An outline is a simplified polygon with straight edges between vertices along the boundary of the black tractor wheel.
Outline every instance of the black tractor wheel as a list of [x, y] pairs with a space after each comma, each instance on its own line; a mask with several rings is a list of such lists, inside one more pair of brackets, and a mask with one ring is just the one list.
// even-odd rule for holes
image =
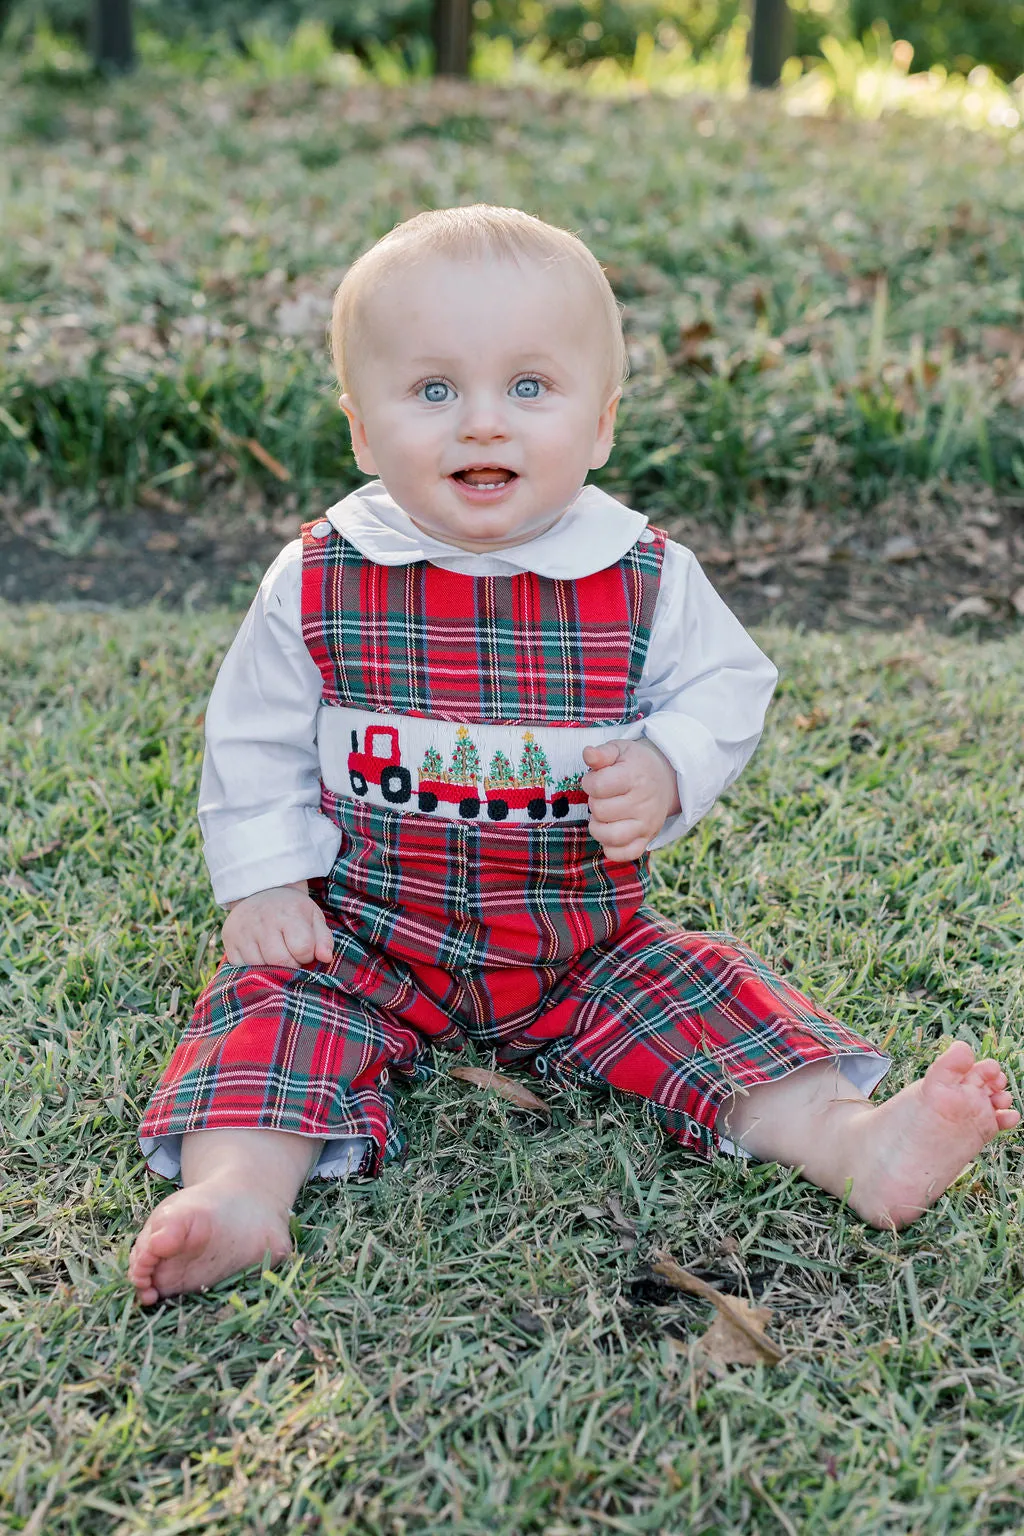
[[367, 793], [368, 785], [366, 777], [360, 772], [354, 769], [350, 769], [349, 774], [350, 782], [354, 793], [358, 796], [363, 796]]
[[426, 790], [420, 790], [418, 793], [418, 807], [421, 812], [432, 812], [437, 809], [438, 799], [436, 793]]
[[400, 766], [391, 766], [382, 771], [380, 783], [382, 794], [385, 800], [393, 804], [404, 804], [411, 798], [411, 776], [409, 770]]
[[493, 799], [487, 801], [487, 813], [489, 818], [493, 821], [502, 821], [507, 818], [509, 809], [507, 803], [501, 799]]
[[534, 821], [538, 821], [543, 820], [546, 814], [547, 806], [546, 800], [542, 797], [534, 797], [527, 803], [527, 812], [530, 819]]
[[552, 800], [551, 804], [552, 814], [555, 819], [564, 819], [569, 814], [569, 802], [566, 795], [556, 795]]
[[472, 796], [468, 796], [460, 800], [458, 808], [460, 817], [467, 819], [474, 819], [478, 816], [480, 809], [480, 802], [479, 798]]

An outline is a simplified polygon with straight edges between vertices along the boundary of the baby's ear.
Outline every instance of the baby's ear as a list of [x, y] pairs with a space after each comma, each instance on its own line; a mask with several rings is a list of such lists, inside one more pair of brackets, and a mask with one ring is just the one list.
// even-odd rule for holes
[[614, 443], [614, 429], [617, 412], [622, 393], [621, 388], [617, 386], [602, 410], [598, 420], [593, 453], [590, 462], [590, 469], [601, 468], [607, 461]]
[[354, 456], [359, 469], [365, 473], [376, 474], [377, 468], [367, 440], [365, 425], [352, 396], [346, 393], [341, 395], [339, 402], [340, 407], [348, 419]]

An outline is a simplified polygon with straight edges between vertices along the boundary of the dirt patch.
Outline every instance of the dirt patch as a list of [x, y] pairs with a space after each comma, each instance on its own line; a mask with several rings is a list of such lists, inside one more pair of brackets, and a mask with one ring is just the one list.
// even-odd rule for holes
[[[902, 628], [914, 620], [947, 631], [969, 622], [993, 634], [1019, 627], [1024, 617], [1024, 498], [997, 498], [985, 488], [958, 489], [896, 496], [865, 519], [843, 521], [782, 509], [753, 526], [740, 524], [731, 535], [685, 518], [652, 517], [695, 551], [718, 590], [744, 623], [782, 622], [814, 629]], [[247, 605], [265, 568], [299, 528], [299, 518], [284, 509], [235, 511], [221, 518], [141, 507], [133, 515], [97, 515], [88, 549], [78, 553], [53, 512], [7, 507], [0, 529], [0, 597], [11, 603], [43, 602], [86, 607], [157, 605], [170, 609]]]

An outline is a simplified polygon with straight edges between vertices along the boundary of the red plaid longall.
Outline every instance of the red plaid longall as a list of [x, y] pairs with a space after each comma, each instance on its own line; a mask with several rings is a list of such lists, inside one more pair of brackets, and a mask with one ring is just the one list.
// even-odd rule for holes
[[[466, 797], [441, 818], [410, 797], [411, 776], [395, 759], [392, 768], [400, 809], [322, 787], [322, 810], [342, 832], [339, 853], [330, 874], [309, 886], [333, 930], [334, 959], [310, 969], [222, 964], [196, 1005], [193, 1019], [146, 1111], [140, 1134], [147, 1138], [224, 1127], [270, 1128], [327, 1139], [361, 1135], [372, 1140], [367, 1172], [402, 1147], [390, 1079], [424, 1074], [434, 1045], [459, 1048], [466, 1038], [495, 1051], [498, 1063], [525, 1062], [541, 1074], [612, 1086], [648, 1100], [670, 1137], [706, 1154], [717, 1144], [716, 1118], [734, 1091], [781, 1077], [802, 1064], [845, 1055], [878, 1054], [727, 935], [681, 932], [644, 905], [648, 862], [610, 863], [583, 823], [558, 822], [555, 794], [539, 803], [537, 825], [494, 825]], [[665, 535], [653, 530], [610, 568], [574, 581], [533, 575], [471, 577], [421, 562], [397, 567], [372, 562], [323, 522], [303, 528], [302, 634], [323, 678], [322, 706], [408, 721], [494, 727], [626, 726], [637, 717], [636, 701], [661, 575]]]

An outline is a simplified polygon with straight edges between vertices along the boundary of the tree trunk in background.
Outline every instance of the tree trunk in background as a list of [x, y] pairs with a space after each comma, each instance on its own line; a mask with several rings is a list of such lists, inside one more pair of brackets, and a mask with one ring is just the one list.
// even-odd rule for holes
[[791, 35], [791, 21], [787, 0], [753, 0], [753, 16], [750, 36], [751, 84], [756, 87], [771, 88], [779, 83], [782, 66], [789, 52]]
[[127, 71], [133, 68], [135, 63], [131, 0], [93, 0], [92, 31], [92, 50], [95, 67], [102, 72]]
[[433, 34], [436, 53], [436, 74], [445, 76], [468, 77], [472, 23], [471, 0], [434, 0], [433, 23]]

